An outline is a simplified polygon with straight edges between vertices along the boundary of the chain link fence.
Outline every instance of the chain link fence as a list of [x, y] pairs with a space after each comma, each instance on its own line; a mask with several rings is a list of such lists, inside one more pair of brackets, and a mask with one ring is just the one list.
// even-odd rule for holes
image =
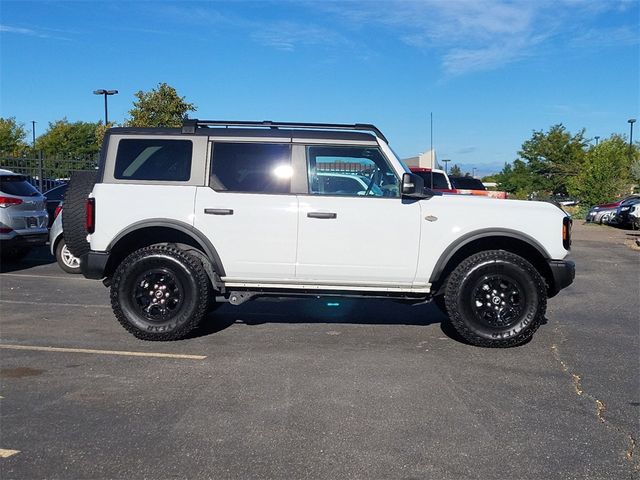
[[24, 156], [7, 155], [0, 153], [0, 169], [5, 169], [26, 176], [28, 181], [31, 183], [43, 193], [61, 184], [65, 183], [69, 180], [72, 171], [81, 170], [94, 170], [98, 164], [99, 154], [91, 155], [83, 157], [45, 157], [41, 151], [34, 155]]

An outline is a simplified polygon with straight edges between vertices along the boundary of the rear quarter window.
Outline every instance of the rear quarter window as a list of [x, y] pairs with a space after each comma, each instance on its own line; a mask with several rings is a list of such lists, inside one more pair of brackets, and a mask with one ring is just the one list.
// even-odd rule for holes
[[24, 176], [16, 175], [7, 175], [3, 176], [0, 176], [0, 192], [3, 193], [16, 196], [36, 196], [40, 195], [39, 191], [32, 185], [28, 182]]
[[191, 176], [191, 168], [193, 145], [190, 140], [137, 139], [121, 139], [118, 145], [113, 178], [125, 180], [156, 181], [189, 181]]

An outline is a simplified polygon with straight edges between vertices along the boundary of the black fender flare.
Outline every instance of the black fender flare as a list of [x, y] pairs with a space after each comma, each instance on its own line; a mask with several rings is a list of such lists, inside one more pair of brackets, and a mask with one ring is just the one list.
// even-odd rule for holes
[[429, 280], [432, 284], [438, 281], [449, 261], [464, 247], [472, 242], [483, 238], [492, 237], [503, 237], [516, 239], [526, 243], [537, 251], [543, 258], [547, 259], [551, 258], [546, 249], [536, 240], [527, 234], [514, 230], [502, 228], [488, 228], [470, 232], [458, 238], [447, 247], [441, 255], [434, 267]]
[[181, 232], [192, 238], [202, 249], [206, 255], [213, 263], [217, 274], [222, 277], [226, 275], [223, 264], [217, 251], [207, 236], [199, 230], [185, 222], [176, 220], [160, 219], [146, 219], [132, 224], [117, 234], [108, 245], [107, 251], [111, 251], [117, 244], [121, 240], [128, 235], [136, 231], [151, 227], [159, 227], [170, 228]]

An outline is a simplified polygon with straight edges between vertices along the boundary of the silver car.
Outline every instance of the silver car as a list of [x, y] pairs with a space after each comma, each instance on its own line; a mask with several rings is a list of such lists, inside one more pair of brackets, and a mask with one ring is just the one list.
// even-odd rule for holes
[[48, 216], [45, 206], [45, 197], [32, 185], [27, 181], [26, 177], [0, 168], [0, 254], [4, 260], [16, 260], [27, 254], [32, 247], [46, 244], [48, 237]]
[[63, 212], [63, 203], [56, 208], [56, 215], [50, 230], [49, 236], [50, 248], [52, 255], [54, 255], [60, 268], [68, 273], [76, 274], [81, 273], [80, 268], [80, 260], [71, 253], [67, 247], [64, 237], [63, 232], [62, 216]]

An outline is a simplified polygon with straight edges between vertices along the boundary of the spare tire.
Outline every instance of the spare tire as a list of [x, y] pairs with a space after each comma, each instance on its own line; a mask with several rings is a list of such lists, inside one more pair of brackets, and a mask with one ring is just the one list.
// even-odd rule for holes
[[62, 214], [63, 232], [65, 241], [68, 249], [72, 254], [78, 258], [88, 253], [90, 249], [90, 245], [86, 238], [87, 234], [85, 226], [86, 217], [85, 211], [87, 199], [92, 190], [97, 178], [97, 171], [76, 171], [72, 173], [71, 178], [65, 193], [64, 202], [64, 206]]

